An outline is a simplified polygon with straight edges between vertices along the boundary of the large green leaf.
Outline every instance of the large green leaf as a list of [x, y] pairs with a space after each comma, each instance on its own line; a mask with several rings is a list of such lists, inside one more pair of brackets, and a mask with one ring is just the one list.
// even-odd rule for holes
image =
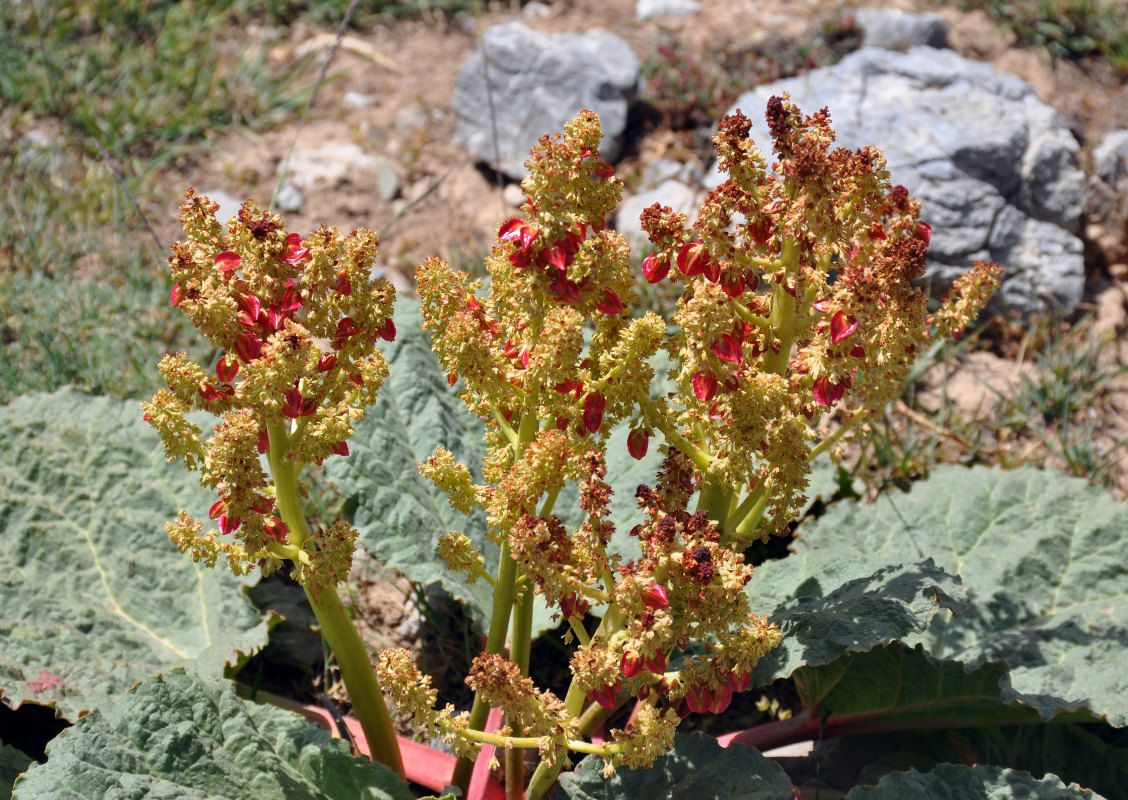
[[93, 800], [108, 797], [132, 797], [165, 800], [412, 800], [406, 783], [385, 766], [352, 756], [346, 743], [289, 711], [246, 703], [237, 696], [231, 683], [176, 670], [145, 680], [110, 708], [87, 715], [49, 744], [46, 764], [33, 766], [16, 784], [14, 800]]
[[0, 743], [0, 800], [6, 800], [11, 796], [12, 786], [17, 777], [33, 763], [34, 759], [13, 747]]
[[166, 462], [159, 439], [142, 420], [137, 402], [92, 397], [67, 389], [50, 394], [24, 396], [0, 408], [0, 647], [0, 689], [11, 706], [27, 701], [56, 706], [60, 714], [72, 720], [82, 711], [100, 707], [143, 677], [173, 665], [189, 665], [206, 672], [221, 672], [225, 665], [265, 644], [268, 626], [241, 590], [245, 583], [220, 567], [211, 571], [177, 552], [163, 530], [181, 507], [204, 519], [211, 499], [199, 485], [196, 476]]
[[350, 457], [331, 459], [326, 465], [327, 474], [347, 496], [360, 543], [375, 557], [400, 571], [409, 579], [424, 584], [440, 581], [454, 596], [465, 603], [479, 622], [488, 618], [493, 590], [481, 580], [469, 586], [461, 574], [451, 573], [436, 555], [437, 542], [447, 532], [459, 530], [467, 534], [486, 558], [487, 569], [496, 566], [498, 550], [485, 536], [485, 517], [480, 512], [468, 517], [451, 508], [446, 497], [418, 473], [418, 463], [428, 458], [439, 444], [446, 448], [480, 480], [480, 465], [484, 452], [483, 427], [449, 386], [435, 355], [431, 351], [429, 335], [422, 330], [418, 306], [400, 299], [396, 309], [398, 336], [382, 349], [391, 371], [375, 405], [370, 408], [350, 442]]
[[1120, 728], [1128, 722], [1124, 658], [1128, 636], [1128, 507], [1084, 481], [1030, 468], [1010, 472], [981, 468], [941, 467], [906, 495], [886, 495], [873, 505], [839, 504], [803, 530], [801, 548], [859, 555], [879, 563], [933, 558], [941, 568], [960, 577], [969, 595], [969, 610], [959, 617], [938, 616], [928, 631], [905, 641], [919, 641], [934, 658], [958, 661], [970, 669], [986, 664], [1005, 662], [1010, 671], [1001, 689], [1002, 700], [1033, 706], [1046, 720], [1063, 711], [1088, 710]]
[[677, 735], [672, 749], [656, 761], [652, 768], [635, 770], [620, 768], [611, 779], [602, 778], [603, 760], [595, 755], [585, 758], [572, 773], [566, 773], [559, 778], [557, 796], [565, 800], [730, 800], [790, 800], [794, 797], [792, 784], [780, 767], [753, 748], [738, 744], [723, 748], [711, 737], [698, 733], [690, 735]]
[[781, 626], [782, 643], [760, 660], [752, 676], [754, 685], [766, 685], [776, 678], [787, 677], [801, 667], [827, 664], [848, 653], [863, 652], [925, 629], [941, 609], [963, 613], [965, 596], [958, 580], [928, 561], [890, 564], [837, 548], [832, 550], [804, 550], [781, 560], [765, 562], [757, 568], [746, 590], [753, 608]]
[[971, 767], [960, 765], [944, 764], [928, 772], [895, 773], [887, 776], [875, 787], [857, 787], [846, 796], [846, 800], [903, 800], [907, 798], [926, 798], [930, 800], [1100, 800], [1101, 796], [1072, 784], [1067, 786], [1052, 774], [1041, 779], [1017, 770], [986, 766]]

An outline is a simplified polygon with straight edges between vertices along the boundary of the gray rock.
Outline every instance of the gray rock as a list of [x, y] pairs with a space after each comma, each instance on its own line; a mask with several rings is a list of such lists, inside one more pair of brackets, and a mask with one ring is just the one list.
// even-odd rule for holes
[[643, 22], [660, 17], [687, 16], [697, 13], [700, 9], [700, 3], [695, 0], [638, 0], [636, 7], [636, 17], [638, 21]]
[[1128, 130], [1116, 130], [1106, 135], [1099, 145], [1092, 152], [1094, 171], [1096, 176], [1109, 185], [1114, 186], [1124, 181], [1128, 181]]
[[1123, 261], [1128, 255], [1128, 178], [1128, 130], [1119, 130], [1108, 134], [1092, 152], [1094, 174], [1089, 178], [1085, 203], [1087, 216], [1096, 225], [1096, 229], [1090, 231], [1098, 245], [1112, 261]]
[[276, 198], [276, 205], [279, 211], [290, 213], [296, 213], [301, 211], [304, 206], [305, 199], [301, 190], [289, 182], [284, 182], [279, 191]]
[[198, 194], [207, 198], [220, 206], [216, 213], [216, 219], [225, 229], [229, 220], [237, 215], [244, 201], [236, 198], [225, 191], [221, 189], [209, 190], [199, 192]]
[[640, 189], [652, 189], [669, 180], [673, 180], [692, 185], [701, 183], [703, 176], [703, 171], [699, 163], [683, 163], [671, 159], [663, 158], [652, 162], [645, 167], [642, 173], [640, 181]]
[[949, 24], [935, 13], [913, 13], [891, 8], [870, 7], [857, 9], [853, 12], [856, 22], [862, 30], [862, 47], [873, 47], [896, 51], [904, 51], [917, 46], [925, 46], [937, 48], [946, 47]]
[[288, 173], [290, 181], [299, 188], [309, 188], [317, 184], [325, 184], [334, 185], [353, 176], [359, 170], [374, 169], [378, 163], [375, 158], [367, 154], [356, 144], [349, 142], [328, 142], [316, 148], [296, 149], [289, 158]]
[[385, 202], [390, 202], [396, 197], [400, 189], [400, 182], [398, 174], [393, 164], [388, 159], [380, 159], [377, 168], [377, 178], [376, 183], [378, 196]]
[[[1077, 166], [1077, 144], [1057, 113], [1036, 98], [1030, 86], [1015, 76], [998, 72], [989, 65], [964, 59], [950, 51], [916, 47], [904, 54], [869, 48], [852, 53], [836, 65], [755, 89], [735, 103], [753, 120], [753, 135], [764, 150], [771, 148], [762, 114], [770, 97], [787, 91], [806, 114], [828, 106], [839, 144], [850, 148], [873, 144], [885, 153], [893, 182], [903, 184], [923, 203], [922, 218], [933, 226], [928, 271], [940, 285], [979, 259], [998, 261], [1004, 270], [1003, 290], [996, 298], [1022, 314], [1070, 308], [1080, 301], [1083, 282], [1082, 247], [1078, 237], [1085, 178]], [[720, 180], [715, 170], [708, 183], [715, 186]]]
[[[516, 180], [523, 178], [530, 148], [544, 135], [557, 132], [583, 108], [599, 113], [605, 136], [600, 145], [603, 158], [613, 160], [619, 153], [621, 135], [626, 125], [628, 104], [638, 87], [640, 63], [625, 41], [610, 33], [600, 31], [584, 34], [536, 32], [516, 21], [489, 28], [483, 36], [482, 45], [460, 70], [451, 104], [458, 118], [455, 140], [478, 158]], [[495, 146], [493, 130], [498, 132]]]
[[621, 202], [616, 215], [615, 228], [626, 238], [634, 253], [640, 253], [647, 245], [649, 241], [640, 224], [639, 217], [644, 210], [656, 203], [671, 207], [676, 211], [687, 215], [687, 225], [691, 225], [696, 218], [699, 202], [699, 191], [694, 188], [676, 180], [667, 180], [656, 188], [626, 198]]

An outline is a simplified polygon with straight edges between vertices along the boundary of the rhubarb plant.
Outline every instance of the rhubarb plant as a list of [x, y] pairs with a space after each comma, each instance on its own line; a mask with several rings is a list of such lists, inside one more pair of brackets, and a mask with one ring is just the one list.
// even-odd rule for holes
[[[9, 637], [0, 659], [4, 701], [52, 704], [75, 725], [49, 745], [44, 765], [0, 735], [0, 783], [19, 799], [143, 792], [152, 796], [402, 798], [414, 794], [397, 772], [440, 790], [449, 781], [468, 798], [780, 797], [796, 797], [796, 779], [758, 751], [794, 741], [838, 738], [839, 760], [856, 766], [846, 797], [1082, 798], [1117, 795], [1128, 780], [1119, 662], [1125, 638], [1125, 507], [1080, 481], [1033, 470], [941, 469], [906, 496], [885, 495], [873, 506], [838, 501], [815, 519], [798, 520], [817, 493], [828, 501], [844, 472], [831, 465], [898, 393], [917, 354], [972, 321], [999, 280], [996, 265], [978, 264], [934, 307], [918, 288], [931, 232], [905, 187], [893, 186], [876, 149], [836, 150], [827, 112], [805, 116], [783, 96], [766, 109], [772, 155], [757, 150], [743, 114], [723, 119], [714, 142], [725, 179], [705, 200], [694, 222], [657, 204], [641, 220], [654, 248], [636, 277], [624, 239], [606, 226], [622, 185], [599, 155], [599, 120], [587, 111], [532, 150], [521, 216], [500, 223], [483, 282], [431, 258], [417, 272], [419, 304], [401, 301], [392, 322], [393, 288], [373, 275], [376, 235], [323, 227], [303, 238], [248, 201], [224, 231], [210, 202], [190, 192], [181, 211], [187, 239], [172, 249], [172, 300], [215, 346], [212, 364], [170, 354], [159, 365], [167, 384], [142, 409], [68, 392], [21, 399], [0, 411], [1, 537], [0, 627]], [[337, 664], [374, 765], [290, 713], [249, 703], [215, 677], [256, 649], [269, 622], [218, 594], [282, 568], [303, 586]], [[406, 650], [383, 650], [375, 668], [340, 597], [358, 543], [418, 583], [443, 582], [483, 627], [483, 646], [465, 678], [476, 696], [470, 709], [448, 707]], [[799, 697], [791, 716], [714, 738], [678, 730], [702, 715], [724, 715], [737, 693], [785, 679]], [[348, 518], [314, 529], [303, 512], [303, 468], [320, 463], [347, 497]], [[532, 642], [556, 621], [565, 629], [570, 683], [559, 694], [532, 681]], [[396, 738], [385, 698], [419, 735], [444, 742], [454, 756], [412, 769], [421, 745]], [[669, 282], [681, 296], [668, 318], [636, 310], [635, 281]], [[745, 557], [752, 543], [797, 531], [791, 555], [754, 568]], [[856, 765], [895, 761], [916, 768], [862, 788]], [[201, 484], [156, 462], [152, 429]], [[35, 594], [69, 569], [77, 592]], [[488, 781], [489, 768], [504, 759], [503, 788]], [[524, 750], [536, 750], [536, 769], [526, 776]], [[195, 561], [164, 566], [177, 549]]]

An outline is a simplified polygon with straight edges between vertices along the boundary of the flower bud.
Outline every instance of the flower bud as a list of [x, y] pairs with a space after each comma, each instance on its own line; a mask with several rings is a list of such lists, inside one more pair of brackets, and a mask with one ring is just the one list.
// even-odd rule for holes
[[665, 609], [669, 604], [665, 587], [658, 584], [653, 583], [645, 586], [642, 591], [642, 599], [644, 604], [651, 608], [658, 609]]
[[637, 460], [641, 460], [646, 455], [648, 448], [649, 432], [644, 429], [632, 429], [628, 435], [627, 440], [628, 453]]

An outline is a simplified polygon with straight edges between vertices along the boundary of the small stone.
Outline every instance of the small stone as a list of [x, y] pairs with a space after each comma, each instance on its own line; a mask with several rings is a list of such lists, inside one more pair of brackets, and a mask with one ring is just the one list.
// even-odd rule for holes
[[523, 204], [525, 199], [523, 191], [520, 184], [512, 183], [506, 185], [503, 191], [503, 198], [506, 204], [511, 207], [518, 208]]
[[370, 169], [376, 166], [376, 159], [366, 153], [356, 144], [349, 142], [329, 142], [319, 147], [306, 149], [295, 150], [289, 161], [288, 167], [291, 183], [301, 188], [309, 188], [316, 184], [325, 184], [334, 185], [353, 176], [356, 171], [362, 169]]
[[377, 179], [376, 183], [378, 196], [385, 202], [390, 202], [396, 197], [400, 189], [399, 177], [392, 163], [386, 159], [380, 159], [377, 168]]
[[359, 109], [364, 108], [372, 104], [376, 96], [363, 94], [356, 92], [350, 91], [345, 93], [343, 100], [346, 107], [353, 109]]
[[276, 205], [279, 211], [289, 213], [300, 213], [304, 205], [305, 199], [300, 189], [288, 182], [284, 182], [279, 191], [276, 200]]
[[197, 195], [206, 197], [213, 202], [218, 204], [219, 208], [216, 212], [216, 218], [226, 230], [227, 224], [230, 219], [236, 216], [242, 205], [243, 201], [236, 198], [225, 191], [219, 189], [200, 191]]
[[856, 21], [863, 31], [862, 43], [864, 47], [875, 47], [896, 51], [906, 51], [915, 46], [945, 47], [949, 28], [948, 23], [936, 14], [907, 12], [891, 8], [872, 7], [858, 9], [853, 12]]
[[642, 22], [661, 17], [689, 16], [698, 13], [700, 9], [700, 3], [695, 0], [638, 0], [636, 7], [636, 17], [638, 21]]

